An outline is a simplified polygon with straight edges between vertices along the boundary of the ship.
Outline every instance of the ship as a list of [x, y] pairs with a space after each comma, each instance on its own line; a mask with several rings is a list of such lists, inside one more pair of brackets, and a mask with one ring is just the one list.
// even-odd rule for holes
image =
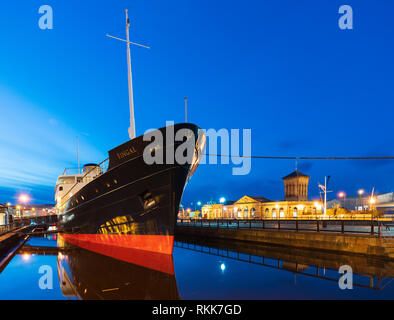
[[151, 131], [140, 136], [135, 137], [134, 111], [130, 57], [130, 48], [129, 31], [130, 22], [126, 12], [126, 24], [127, 42], [130, 118], [129, 136], [130, 140], [108, 151], [108, 158], [97, 164], [93, 163], [87, 164], [80, 171], [78, 158], [77, 172], [67, 169], [57, 179], [55, 190], [56, 209], [59, 219], [59, 235], [70, 244], [144, 267], [171, 274], [173, 270], [168, 268], [168, 260], [173, 251], [175, 226], [182, 196], [185, 187], [197, 168], [202, 157], [206, 143], [206, 137], [203, 130], [191, 123], [179, 123], [167, 122], [165, 127]]

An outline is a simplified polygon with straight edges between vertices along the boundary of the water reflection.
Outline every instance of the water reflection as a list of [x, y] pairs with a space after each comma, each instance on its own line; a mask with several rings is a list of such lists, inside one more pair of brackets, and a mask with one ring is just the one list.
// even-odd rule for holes
[[[378, 291], [382, 291], [390, 285], [391, 289], [389, 293], [393, 297], [392, 288], [394, 273], [394, 261], [390, 260], [385, 260], [359, 255], [350, 255], [338, 254], [330, 252], [314, 251], [302, 249], [270, 246], [233, 241], [225, 241], [176, 236], [175, 247], [206, 255], [215, 256], [219, 259], [225, 257], [225, 261], [218, 260], [222, 274], [227, 268], [226, 261], [236, 261], [247, 263], [242, 266], [243, 272], [248, 272], [247, 264], [262, 266], [260, 276], [265, 277], [267, 273], [267, 268], [280, 270], [293, 273], [294, 277], [294, 286], [297, 286], [297, 276], [308, 277], [333, 282], [337, 289], [339, 290], [337, 283], [340, 277], [338, 270], [342, 265], [347, 265], [352, 267], [354, 276], [353, 281], [353, 286]], [[282, 282], [279, 274], [271, 272], [273, 278], [277, 278], [278, 287], [283, 291], [284, 295], [291, 289], [278, 283]], [[317, 298], [324, 289], [316, 286], [315, 292]], [[250, 277], [255, 282], [261, 281], [261, 278], [251, 274]], [[255, 297], [268, 298], [272, 298], [272, 296], [266, 295]], [[241, 296], [234, 294], [232, 298], [238, 299]], [[178, 281], [182, 281], [182, 277], [178, 276]], [[200, 257], [195, 257], [201, 261], [204, 260]], [[278, 290], [276, 287], [273, 292]], [[236, 278], [235, 274], [232, 278]]]
[[[76, 297], [79, 299], [121, 299], [144, 300], [149, 299], [172, 300], [179, 299], [177, 286], [175, 275], [162, 272], [140, 266], [79, 248], [69, 244], [65, 243], [62, 248], [57, 257], [57, 268], [61, 290], [64, 296], [71, 297]], [[173, 264], [172, 258], [168, 261]]]
[[[174, 255], [158, 261], [156, 257], [146, 255], [142, 263], [142, 256], [121, 252], [112, 252], [118, 259], [71, 245], [52, 235], [44, 238], [32, 238], [19, 250], [14, 258], [0, 275], [0, 299], [180, 299], [348, 299], [394, 299], [394, 261], [381, 260], [363, 256], [349, 255], [342, 255], [326, 252], [310, 251], [299, 249], [267, 246], [236, 242], [204, 240], [176, 236]], [[338, 270], [341, 265], [350, 265], [354, 271], [353, 290], [340, 290], [338, 286], [339, 275]], [[38, 271], [42, 265], [49, 265], [53, 270], [54, 289], [50, 290], [41, 290], [38, 286], [39, 279], [42, 275]], [[146, 268], [147, 264], [157, 269]], [[133, 263], [134, 256], [137, 260]]]

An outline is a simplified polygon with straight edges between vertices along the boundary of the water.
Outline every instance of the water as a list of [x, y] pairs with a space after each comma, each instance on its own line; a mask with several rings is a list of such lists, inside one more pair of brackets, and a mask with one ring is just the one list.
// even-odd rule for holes
[[[394, 262], [390, 262], [357, 256], [348, 256], [271, 247], [236, 243], [204, 241], [187, 238], [177, 238], [173, 259], [169, 261], [176, 275], [166, 274], [71, 246], [58, 253], [56, 234], [47, 237], [31, 238], [20, 250], [0, 275], [0, 299], [124, 299], [289, 299], [394, 299]], [[339, 274], [338, 267], [343, 264], [348, 264], [353, 267], [355, 274], [353, 280], [354, 286], [352, 290], [341, 290], [338, 285]], [[45, 270], [52, 270], [52, 289], [40, 289], [40, 278], [48, 274], [38, 272], [41, 266], [50, 266]]]

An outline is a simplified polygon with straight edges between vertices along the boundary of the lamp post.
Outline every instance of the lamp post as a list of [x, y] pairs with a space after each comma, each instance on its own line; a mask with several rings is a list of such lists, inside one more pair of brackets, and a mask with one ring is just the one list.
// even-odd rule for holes
[[[18, 198], [18, 202], [21, 203], [25, 205], [30, 201], [30, 197], [26, 194], [20, 194]], [[20, 209], [20, 219], [22, 219], [23, 215], [23, 208], [20, 206], [19, 205]]]
[[343, 204], [343, 208], [345, 208], [345, 199], [346, 195], [345, 192], [342, 191], [338, 193], [338, 196], [341, 200], [342, 198]]
[[359, 208], [361, 203], [361, 211], [363, 208], [361, 199], [363, 194], [364, 194], [365, 191], [362, 189], [361, 189], [357, 191], [358, 193], [358, 198], [359, 202], [358, 204]]

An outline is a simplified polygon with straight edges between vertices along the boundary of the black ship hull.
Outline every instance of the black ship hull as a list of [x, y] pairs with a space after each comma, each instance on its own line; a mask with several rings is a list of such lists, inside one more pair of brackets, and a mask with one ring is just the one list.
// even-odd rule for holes
[[[143, 141], [143, 136], [138, 137], [110, 151], [108, 170], [87, 184], [69, 199], [58, 212], [62, 215], [60, 228], [62, 237], [68, 242], [83, 248], [167, 273], [174, 273], [166, 268], [168, 264], [162, 255], [171, 255], [173, 251], [174, 231], [180, 203], [184, 188], [188, 180], [195, 170], [201, 155], [200, 147], [205, 144], [203, 132], [197, 126], [190, 124], [179, 124], [174, 126], [159, 129], [164, 141], [154, 152], [159, 153], [162, 149], [164, 156], [162, 164], [147, 164], [142, 153], [151, 145], [151, 141]], [[168, 140], [168, 135], [183, 129], [188, 130], [189, 134], [193, 134], [194, 154], [186, 164], [179, 164], [176, 160], [172, 162], [166, 150], [171, 148], [175, 150], [188, 139], [181, 141]]]

